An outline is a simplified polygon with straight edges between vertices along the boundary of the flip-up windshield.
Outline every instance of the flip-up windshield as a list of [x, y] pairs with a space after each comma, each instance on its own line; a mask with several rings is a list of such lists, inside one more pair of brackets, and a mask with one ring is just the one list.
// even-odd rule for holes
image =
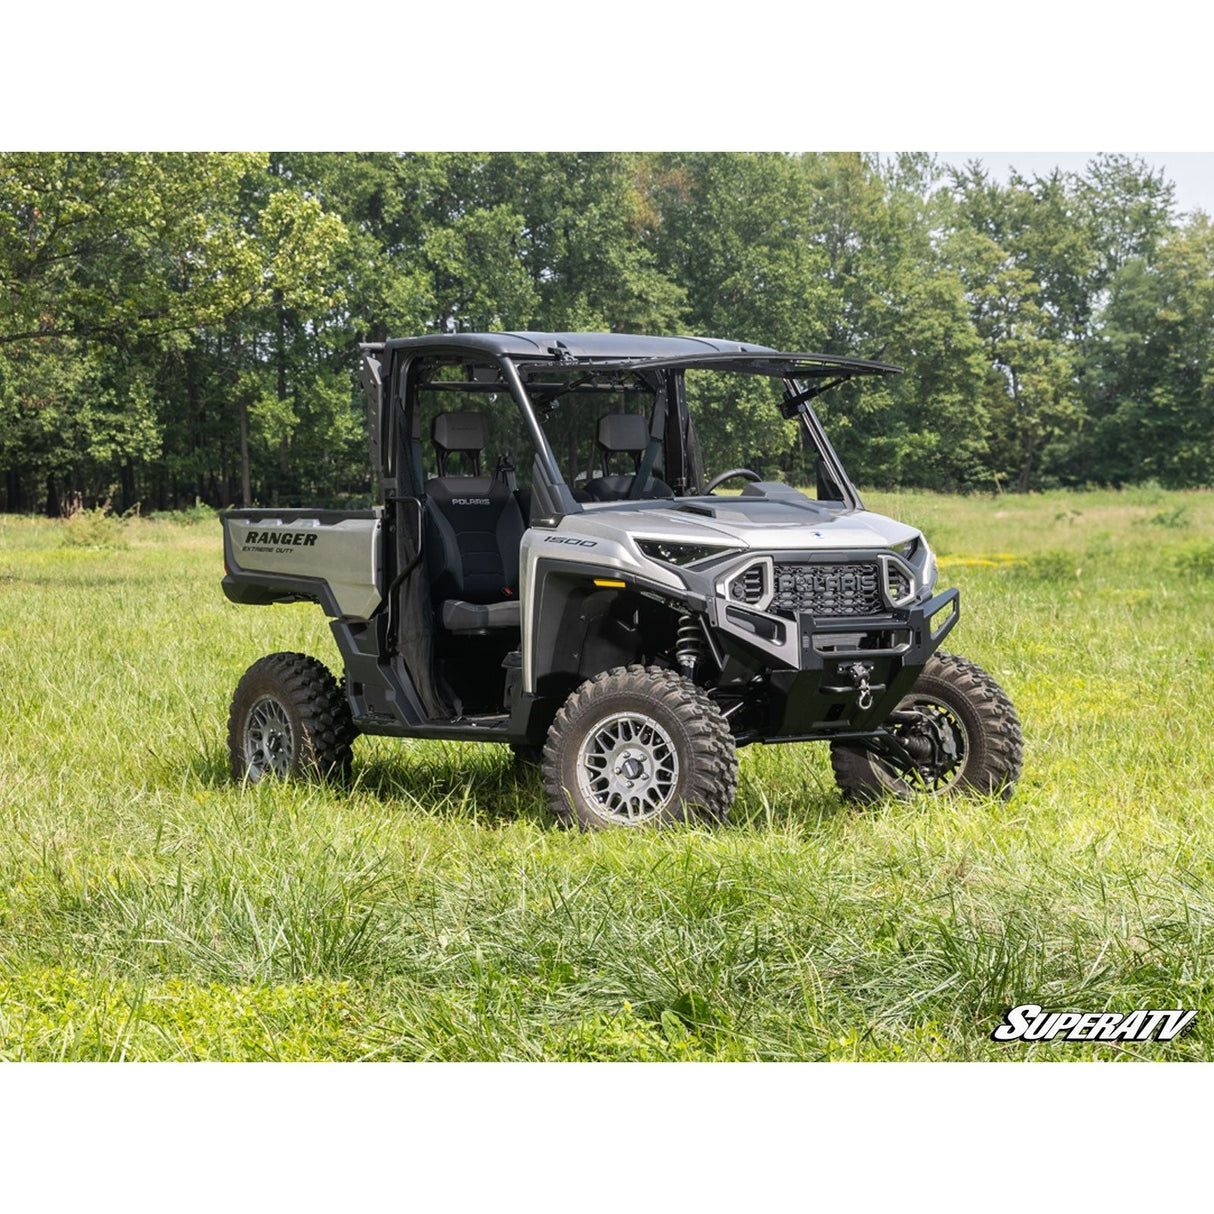
[[[434, 416], [453, 410], [477, 413], [487, 446], [478, 458], [484, 468], [513, 465], [510, 475], [518, 487], [538, 490], [547, 516], [607, 503], [695, 496], [717, 489], [739, 491], [746, 482], [789, 480], [817, 496], [852, 509], [861, 504], [810, 406], [815, 396], [854, 377], [896, 373], [899, 367], [873, 361], [805, 353], [785, 353], [699, 339], [631, 339], [624, 335], [489, 335], [452, 335], [447, 349], [421, 351], [405, 365], [400, 394], [409, 414], [418, 480], [435, 473], [425, 464]], [[793, 456], [778, 466], [771, 456], [773, 432], [783, 429], [787, 442], [777, 444]], [[392, 344], [407, 348], [424, 342], [415, 339]], [[528, 345], [528, 352], [492, 346]], [[642, 358], [628, 343], [641, 342]]]
[[808, 404], [814, 397], [853, 376], [897, 372], [894, 366], [862, 360], [773, 353], [754, 354], [720, 353], [674, 359], [588, 360], [519, 364], [520, 375], [557, 465], [575, 500], [583, 504], [701, 494], [723, 473], [738, 468], [754, 474], [725, 486], [737, 490], [746, 479], [774, 480], [780, 477], [756, 452], [769, 449], [772, 428], [785, 428], [790, 449], [801, 443], [811, 449], [809, 494], [855, 506], [858, 501]]

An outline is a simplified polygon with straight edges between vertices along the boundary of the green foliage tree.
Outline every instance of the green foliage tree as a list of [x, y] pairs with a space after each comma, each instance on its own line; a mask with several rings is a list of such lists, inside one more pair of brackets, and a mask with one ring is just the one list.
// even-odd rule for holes
[[637, 331], [655, 333], [675, 332], [683, 321], [684, 290], [659, 266], [649, 238], [656, 216], [646, 191], [646, 158], [621, 154], [552, 153], [548, 154], [504, 154], [485, 157], [476, 196], [484, 206], [491, 198], [509, 198], [523, 219], [524, 238], [519, 257], [532, 281], [535, 302], [527, 324], [541, 329]]
[[953, 225], [947, 245], [948, 256], [962, 282], [973, 323], [989, 363], [983, 393], [990, 422], [995, 475], [1012, 474], [1020, 492], [1028, 491], [1042, 447], [1082, 421], [1082, 406], [1073, 353], [1066, 340], [1087, 309], [1075, 299], [1075, 283], [1086, 275], [1091, 259], [1081, 223], [1071, 223], [1069, 210], [1060, 201], [1061, 180], [1056, 176], [1031, 183], [1015, 174], [1006, 189], [993, 182], [979, 165], [954, 174], [955, 207]]
[[986, 476], [988, 420], [980, 392], [984, 371], [980, 342], [964, 301], [962, 281], [943, 255], [935, 234], [942, 224], [945, 204], [933, 187], [938, 168], [929, 157], [903, 155], [883, 165], [874, 157], [837, 154], [803, 158], [802, 164], [814, 188], [814, 201], [810, 216], [812, 237], [827, 250], [826, 298], [832, 302], [825, 352], [889, 359], [905, 367], [903, 377], [855, 383], [823, 399], [821, 411], [831, 426], [841, 453], [872, 484], [899, 484], [911, 480], [929, 487], [956, 488], [982, 483]]
[[[809, 238], [808, 217], [813, 193], [796, 160], [779, 154], [725, 156], [704, 153], [655, 156], [642, 165], [642, 195], [650, 200], [649, 239], [664, 275], [684, 285], [687, 300], [686, 331], [793, 349], [819, 349], [826, 336], [826, 253]], [[740, 377], [731, 380], [697, 377], [693, 402], [699, 416], [699, 436], [709, 466], [725, 467], [746, 463], [787, 468], [797, 455], [797, 427], [783, 421], [776, 406], [780, 395], [772, 385]]]
[[234, 212], [239, 183], [248, 173], [259, 171], [264, 158], [242, 155], [55, 154], [0, 154], [0, 373], [5, 414], [0, 448], [10, 506], [24, 506], [43, 483], [48, 511], [60, 508], [56, 478], [63, 478], [64, 495], [110, 496], [120, 479], [132, 499], [134, 463], [159, 456], [161, 428], [151, 370], [160, 351], [186, 340], [197, 327], [240, 308], [252, 285], [235, 259], [244, 238]]
[[1092, 357], [1093, 423], [1089, 439], [1078, 452], [1096, 480], [1117, 484], [1154, 479], [1171, 488], [1214, 483], [1214, 364], [1209, 357], [1214, 330], [1214, 223], [1200, 212], [1163, 239], [1153, 263], [1139, 255], [1123, 263], [1113, 276], [1098, 347]]
[[[704, 333], [794, 349], [885, 358], [906, 368], [904, 377], [846, 385], [819, 402], [836, 444], [862, 483], [953, 488], [1124, 481], [1152, 475], [1169, 484], [1209, 483], [1210, 235], [1205, 216], [1176, 220], [1173, 188], [1162, 173], [1131, 157], [1100, 155], [1082, 172], [994, 180], [976, 164], [952, 169], [924, 155], [635, 153], [0, 154], [0, 451], [6, 508], [63, 510], [71, 500], [160, 507], [192, 501], [339, 502], [371, 492], [355, 378], [358, 342], [439, 330], [493, 328]], [[780, 418], [778, 383], [691, 376], [707, 460], [717, 468], [742, 462], [802, 484], [814, 478], [796, 428]]]

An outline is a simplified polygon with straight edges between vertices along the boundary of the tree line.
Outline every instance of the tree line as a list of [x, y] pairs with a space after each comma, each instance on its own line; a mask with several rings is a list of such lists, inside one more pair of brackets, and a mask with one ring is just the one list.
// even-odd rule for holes
[[[788, 349], [884, 359], [904, 366], [906, 375], [844, 385], [822, 399], [820, 413], [859, 484], [987, 491], [1156, 480], [1173, 488], [1214, 483], [1214, 231], [1206, 214], [1178, 215], [1171, 182], [1142, 161], [1109, 154], [1079, 172], [994, 179], [980, 164], [947, 165], [919, 153], [882, 159], [862, 154], [67, 154], [0, 154], [0, 509], [60, 513], [73, 502], [159, 510], [193, 504], [338, 504], [367, 499], [372, 489], [355, 371], [358, 342], [455, 329], [605, 330], [716, 335]], [[699, 430], [709, 463], [746, 464], [793, 481], [807, 476], [795, 429], [782, 422], [767, 385], [739, 383], [707, 396]]]

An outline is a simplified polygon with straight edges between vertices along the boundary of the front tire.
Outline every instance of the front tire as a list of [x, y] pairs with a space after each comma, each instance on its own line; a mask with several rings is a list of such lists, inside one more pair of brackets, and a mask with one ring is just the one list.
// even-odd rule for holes
[[316, 659], [300, 653], [277, 653], [260, 659], [249, 668], [239, 682], [232, 701], [228, 725], [228, 747], [233, 779], [257, 782], [269, 774], [280, 778], [343, 779], [348, 773], [356, 731], [345, 696], [326, 667]]
[[543, 753], [544, 790], [550, 807], [559, 820], [588, 829], [640, 826], [701, 818], [719, 822], [727, 818], [737, 784], [737, 757], [729, 727], [716, 705], [696, 685], [669, 669], [638, 666], [612, 668], [581, 685], [567, 700], [552, 724]]
[[906, 800], [916, 793], [942, 795], [964, 790], [1010, 798], [1022, 769], [1023, 739], [1017, 715], [1006, 693], [988, 673], [963, 657], [938, 652], [929, 658], [909, 694], [900, 701], [895, 712], [909, 718], [892, 725], [893, 732], [918, 761], [909, 765], [856, 745], [831, 744], [831, 763], [836, 782], [846, 800], [870, 802], [888, 794]]

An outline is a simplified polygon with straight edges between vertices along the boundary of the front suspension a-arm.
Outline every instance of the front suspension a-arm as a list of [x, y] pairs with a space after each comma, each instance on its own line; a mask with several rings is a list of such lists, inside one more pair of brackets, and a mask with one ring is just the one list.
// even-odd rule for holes
[[[884, 730], [878, 733], [854, 740], [856, 745], [882, 758], [892, 758], [904, 768], [915, 768], [920, 762], [893, 733]], [[891, 714], [890, 721], [901, 714]]]

